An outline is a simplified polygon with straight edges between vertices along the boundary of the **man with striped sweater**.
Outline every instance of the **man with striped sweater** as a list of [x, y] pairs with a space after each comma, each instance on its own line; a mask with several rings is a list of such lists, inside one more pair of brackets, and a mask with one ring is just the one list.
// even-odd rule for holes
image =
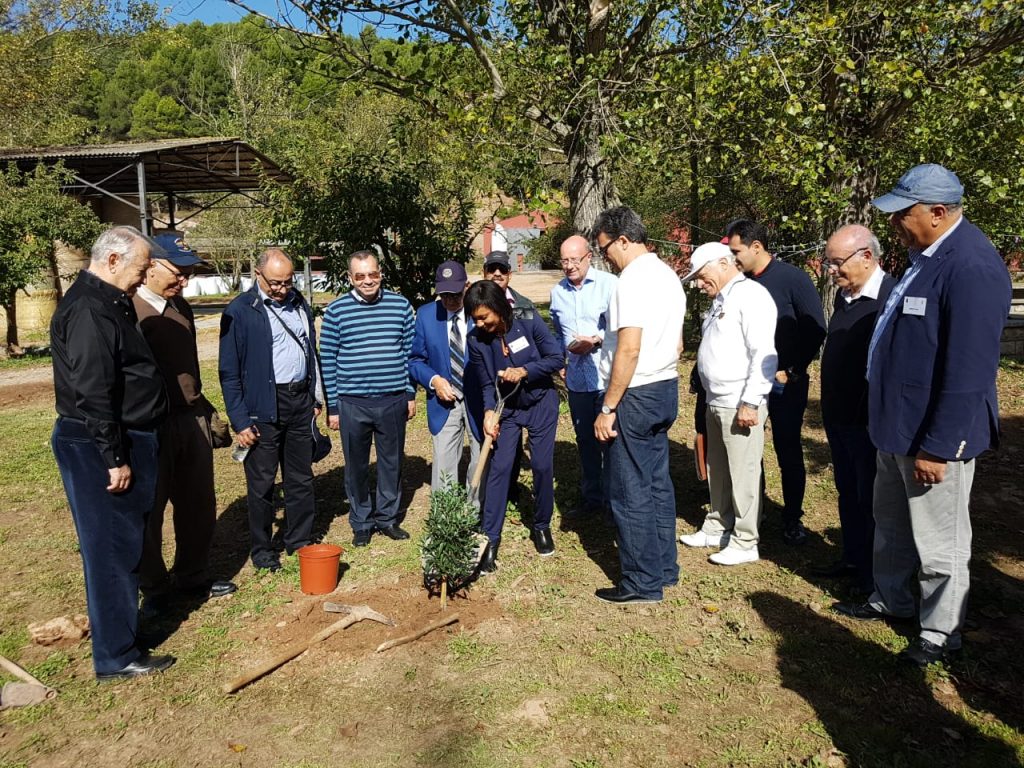
[[[349, 519], [354, 533], [353, 546], [367, 546], [375, 530], [394, 540], [409, 539], [409, 534], [400, 527], [401, 469], [407, 421], [415, 417], [415, 392], [407, 369], [414, 333], [414, 315], [410, 303], [399, 294], [383, 289], [378, 259], [372, 251], [358, 251], [349, 256], [348, 265], [352, 290], [328, 305], [321, 330], [321, 353], [328, 411], [328, 427], [340, 430], [345, 463], [345, 486], [350, 505]], [[368, 480], [370, 445], [376, 440], [377, 474], [376, 504], [371, 500]]]

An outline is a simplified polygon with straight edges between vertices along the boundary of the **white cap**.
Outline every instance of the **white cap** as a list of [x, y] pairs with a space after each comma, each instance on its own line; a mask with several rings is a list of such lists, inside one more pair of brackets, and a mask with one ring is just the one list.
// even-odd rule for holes
[[690, 270], [683, 279], [684, 283], [692, 280], [698, 271], [708, 264], [715, 262], [723, 258], [734, 259], [732, 252], [728, 246], [720, 242], [708, 242], [695, 249], [691, 255], [690, 266]]

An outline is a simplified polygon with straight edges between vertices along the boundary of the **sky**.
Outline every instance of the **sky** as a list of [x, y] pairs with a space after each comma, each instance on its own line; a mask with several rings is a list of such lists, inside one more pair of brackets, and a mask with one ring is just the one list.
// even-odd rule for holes
[[[245, 15], [241, 9], [224, 0], [174, 0], [168, 5], [161, 6], [166, 10], [168, 20], [172, 23], [198, 20], [208, 24], [220, 22], [230, 22], [237, 21]], [[247, 0], [248, 5], [258, 11], [276, 17], [278, 9], [277, 0]]]

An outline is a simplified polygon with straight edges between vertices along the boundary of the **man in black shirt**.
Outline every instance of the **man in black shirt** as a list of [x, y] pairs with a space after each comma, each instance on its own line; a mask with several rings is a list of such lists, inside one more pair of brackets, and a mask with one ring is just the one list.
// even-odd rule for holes
[[102, 234], [93, 245], [90, 265], [78, 277], [61, 302], [50, 324], [57, 414], [52, 444], [78, 535], [83, 562], [96, 677], [101, 680], [125, 678], [160, 672], [174, 664], [174, 657], [145, 655], [137, 645], [138, 609], [138, 570], [146, 521], [154, 501], [158, 468], [157, 428], [166, 417], [168, 405], [163, 379], [138, 326], [131, 297], [143, 280], [152, 255], [163, 255], [158, 246], [132, 227], [116, 227]]
[[825, 251], [827, 269], [838, 290], [821, 361], [821, 407], [825, 431], [831, 449], [843, 543], [841, 560], [817, 571], [819, 576], [848, 577], [854, 581], [854, 589], [866, 597], [873, 590], [872, 557], [874, 526], [872, 497], [876, 468], [876, 451], [868, 435], [868, 388], [866, 370], [868, 349], [877, 315], [891, 292], [895, 279], [884, 272], [878, 262], [882, 252], [877, 238], [863, 225], [848, 225], [840, 228], [828, 240]]
[[769, 291], [778, 309], [775, 344], [778, 355], [778, 369], [772, 391], [768, 399], [768, 411], [772, 429], [772, 438], [781, 474], [784, 505], [783, 516], [783, 539], [787, 544], [798, 545], [805, 543], [807, 535], [801, 520], [806, 481], [801, 435], [804, 414], [808, 399], [808, 367], [817, 354], [826, 335], [824, 315], [818, 293], [809, 275], [800, 268], [774, 258], [769, 251], [767, 231], [761, 224], [740, 218], [727, 226], [728, 245], [742, 271]]

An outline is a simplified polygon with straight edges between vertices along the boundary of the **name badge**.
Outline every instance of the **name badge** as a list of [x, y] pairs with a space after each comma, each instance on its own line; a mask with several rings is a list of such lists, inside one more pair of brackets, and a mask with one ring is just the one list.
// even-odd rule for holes
[[904, 298], [903, 314], [919, 316], [924, 316], [926, 313], [927, 299], [923, 297], [914, 297], [908, 296]]
[[530, 345], [526, 337], [520, 337], [509, 343], [509, 350], [513, 353], [517, 353], [525, 349]]

